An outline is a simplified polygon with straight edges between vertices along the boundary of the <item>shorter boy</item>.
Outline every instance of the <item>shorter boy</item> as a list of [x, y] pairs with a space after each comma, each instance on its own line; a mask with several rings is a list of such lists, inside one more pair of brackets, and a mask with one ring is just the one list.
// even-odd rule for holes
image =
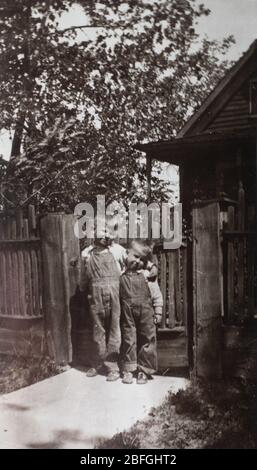
[[121, 315], [122, 355], [122, 359], [123, 383], [130, 384], [133, 382], [133, 374], [137, 372], [137, 384], [145, 384], [150, 377], [157, 369], [157, 356], [156, 329], [155, 325], [161, 321], [163, 301], [161, 292], [156, 279], [150, 281], [151, 275], [146, 268], [151, 259], [152, 253], [151, 248], [144, 243], [134, 241], [130, 247], [126, 262], [127, 269], [122, 275], [120, 281]]

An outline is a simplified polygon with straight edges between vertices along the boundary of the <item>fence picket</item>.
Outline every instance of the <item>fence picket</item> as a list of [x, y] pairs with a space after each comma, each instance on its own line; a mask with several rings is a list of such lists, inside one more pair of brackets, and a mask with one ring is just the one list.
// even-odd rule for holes
[[32, 298], [33, 314], [35, 317], [36, 313], [36, 312], [40, 312], [39, 293], [38, 273], [38, 269], [37, 256], [36, 250], [32, 249], [31, 252], [31, 267], [33, 275], [32, 278]]
[[4, 252], [0, 252], [1, 258], [1, 279], [2, 291], [1, 296], [3, 296], [2, 299], [2, 310], [1, 314], [3, 315], [7, 315], [7, 288], [6, 269], [6, 257]]
[[4, 237], [4, 221], [0, 219], [0, 239], [1, 241]]
[[174, 275], [175, 287], [175, 296], [176, 316], [176, 322], [180, 325], [182, 324], [181, 307], [181, 287], [180, 258], [180, 249], [179, 249], [175, 251]]
[[10, 232], [10, 236], [12, 240], [16, 240], [17, 239], [17, 235], [16, 220], [12, 219], [10, 221], [10, 227], [11, 225]]
[[188, 258], [187, 249], [185, 246], [182, 251], [183, 261], [183, 310], [183, 323], [185, 327], [186, 336], [188, 333], [187, 329], [188, 327], [187, 323], [188, 311], [188, 293], [187, 289], [188, 285], [187, 283], [188, 267]]
[[26, 296], [25, 277], [24, 258], [24, 254], [22, 249], [19, 249], [17, 254], [18, 258], [18, 269], [19, 289], [19, 295], [20, 311], [20, 315], [22, 316], [26, 316]]
[[11, 221], [10, 219], [6, 219], [5, 224], [5, 238], [6, 240], [10, 240], [11, 238]]
[[163, 297], [163, 313], [161, 325], [162, 328], [166, 328], [166, 303], [167, 299], [166, 295], [167, 283], [166, 285], [167, 278], [167, 274], [166, 257], [166, 253], [161, 253], [160, 259], [161, 263], [160, 272], [160, 285]]
[[29, 239], [29, 228], [28, 219], [24, 219], [23, 222], [23, 238], [25, 239]]
[[7, 250], [5, 254], [6, 261], [5, 265], [5, 269], [6, 283], [7, 284], [6, 289], [6, 307], [7, 315], [11, 317], [14, 315], [13, 300], [13, 292], [12, 294], [13, 289], [13, 285], [12, 280], [13, 274], [12, 265], [11, 254], [9, 250]]
[[22, 238], [23, 230], [23, 213], [22, 208], [18, 208], [18, 209], [16, 213], [16, 219], [17, 235], [17, 239], [21, 239]]
[[36, 218], [35, 209], [34, 205], [29, 205], [28, 208], [28, 217], [29, 233], [31, 237], [33, 237], [35, 236], [36, 226]]
[[174, 328], [176, 323], [175, 316], [175, 291], [174, 286], [175, 288], [174, 281], [174, 252], [172, 251], [167, 254], [168, 260], [168, 302], [169, 324], [169, 328]]
[[12, 264], [12, 270], [13, 294], [13, 306], [14, 316], [18, 316], [20, 315], [19, 294], [19, 288], [18, 267], [18, 260], [17, 253], [15, 249], [14, 248], [11, 252]]
[[3, 315], [5, 311], [5, 297], [4, 299], [5, 291], [4, 281], [3, 268], [3, 254], [0, 250], [0, 316], [1, 314]]
[[33, 304], [32, 289], [31, 268], [31, 259], [30, 252], [27, 248], [24, 252], [24, 258], [25, 264], [24, 262], [25, 272], [25, 279], [26, 299], [26, 304], [27, 308], [26, 313], [29, 318], [33, 315]]

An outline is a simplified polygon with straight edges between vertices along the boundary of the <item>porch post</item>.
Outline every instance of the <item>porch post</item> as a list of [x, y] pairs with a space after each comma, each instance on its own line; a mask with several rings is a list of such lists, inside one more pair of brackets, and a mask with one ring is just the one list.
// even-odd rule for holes
[[215, 203], [201, 202], [193, 207], [193, 294], [194, 300], [193, 304], [194, 314], [194, 371], [196, 376], [211, 378], [220, 378], [222, 374], [222, 301], [220, 281], [220, 259], [221, 253], [220, 248], [219, 203]]

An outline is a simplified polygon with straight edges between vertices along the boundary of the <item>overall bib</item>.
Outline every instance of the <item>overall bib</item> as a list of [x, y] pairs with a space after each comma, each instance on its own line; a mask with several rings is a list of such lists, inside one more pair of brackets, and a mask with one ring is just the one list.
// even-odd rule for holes
[[90, 314], [92, 323], [93, 335], [93, 340], [95, 348], [92, 359], [92, 367], [97, 368], [104, 364], [109, 372], [119, 370], [118, 363], [121, 342], [120, 321], [119, 279], [120, 275], [113, 255], [109, 251], [105, 252], [93, 252], [88, 261], [87, 267], [89, 282], [89, 293], [88, 297]]
[[141, 371], [148, 375], [153, 374], [157, 369], [157, 355], [156, 332], [156, 328], [154, 324], [153, 317], [154, 313], [149, 289], [143, 273], [131, 272], [121, 275], [120, 286], [121, 308], [122, 353], [123, 372], [128, 372]]

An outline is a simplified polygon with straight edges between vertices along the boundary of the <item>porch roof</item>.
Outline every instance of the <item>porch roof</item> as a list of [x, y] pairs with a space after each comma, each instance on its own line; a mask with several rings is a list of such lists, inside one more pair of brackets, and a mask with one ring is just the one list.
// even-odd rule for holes
[[172, 140], [164, 141], [152, 142], [144, 144], [137, 144], [135, 148], [146, 153], [146, 156], [162, 161], [167, 161], [178, 165], [191, 158], [197, 157], [206, 157], [206, 151], [214, 150], [216, 151], [222, 147], [228, 149], [237, 149], [240, 144], [256, 144], [257, 136], [257, 125], [254, 124], [245, 129], [235, 130], [231, 132], [218, 132], [206, 133], [174, 138]]

